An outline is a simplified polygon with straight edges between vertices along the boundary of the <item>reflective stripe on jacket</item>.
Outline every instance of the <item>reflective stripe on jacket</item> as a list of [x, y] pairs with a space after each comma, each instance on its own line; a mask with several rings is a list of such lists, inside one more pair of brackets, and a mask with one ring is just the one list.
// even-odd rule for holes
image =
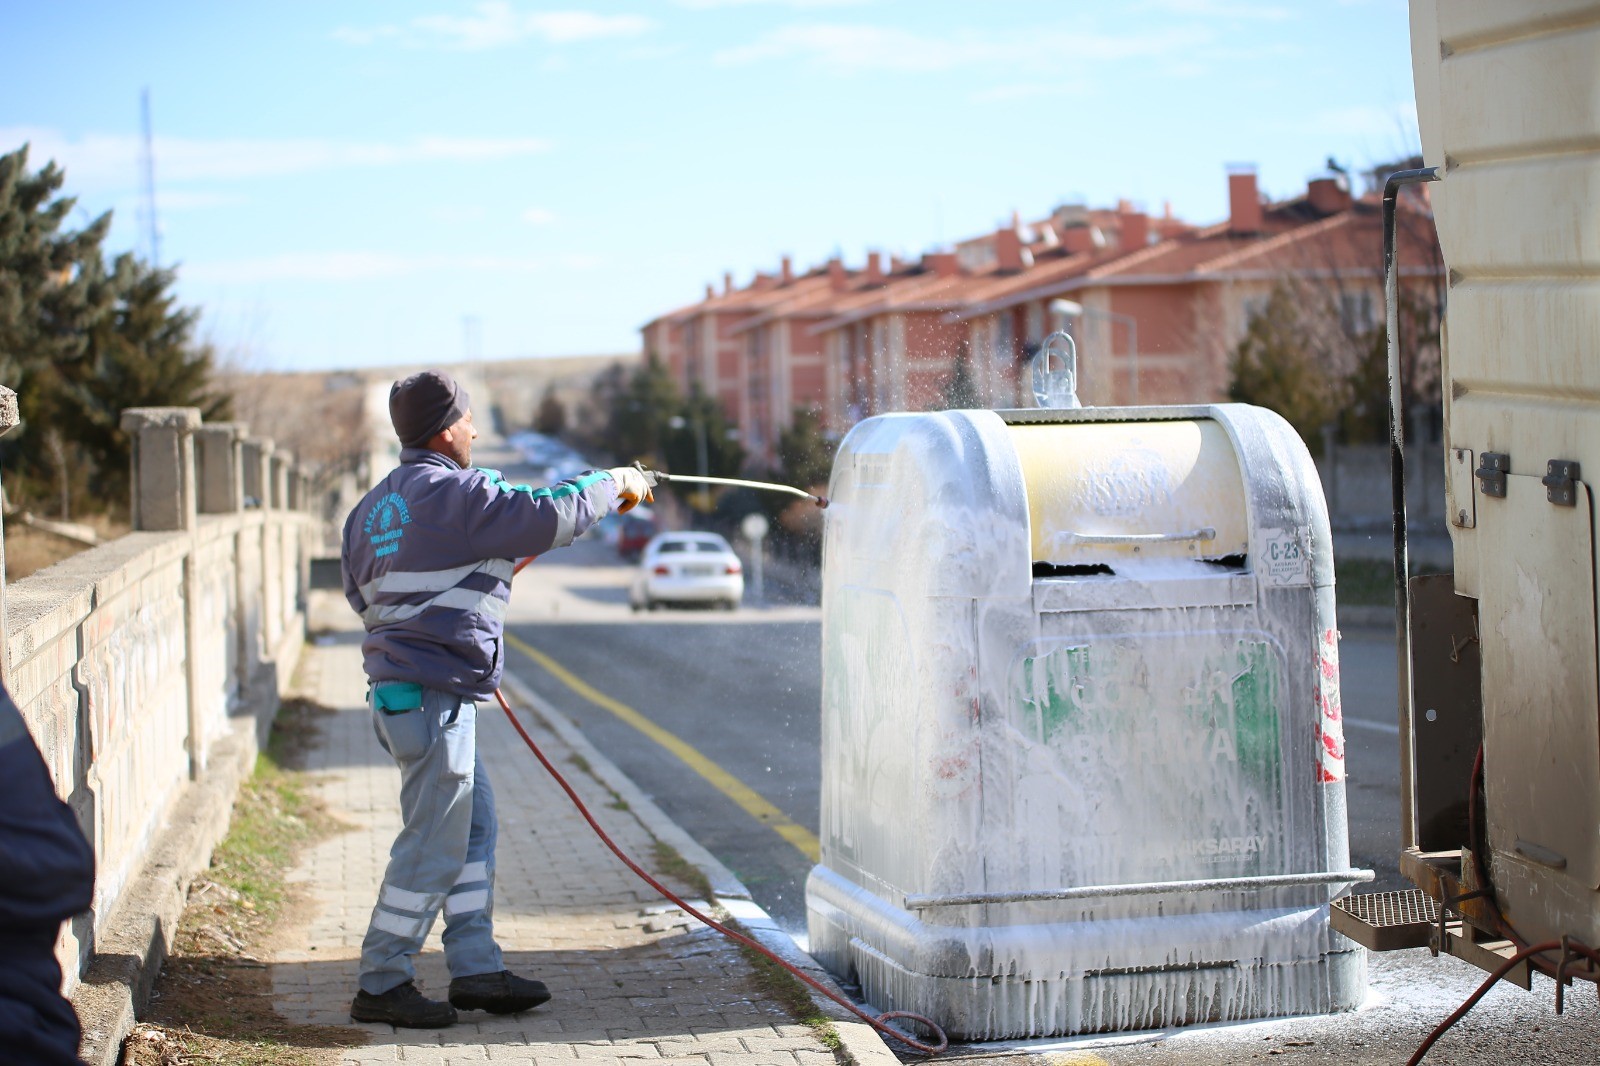
[[372, 681], [409, 681], [477, 700], [487, 700], [497, 687], [503, 668], [501, 641], [514, 560], [567, 545], [614, 507], [617, 486], [607, 473], [595, 471], [541, 489], [509, 485], [496, 470], [460, 468], [451, 458], [427, 449], [403, 449], [399, 466], [365, 496], [345, 522], [342, 549], [344, 594], [368, 630], [363, 647], [366, 673]]

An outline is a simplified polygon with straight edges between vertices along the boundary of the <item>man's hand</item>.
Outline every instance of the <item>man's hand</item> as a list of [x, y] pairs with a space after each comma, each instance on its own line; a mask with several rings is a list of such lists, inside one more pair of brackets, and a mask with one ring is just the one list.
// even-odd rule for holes
[[617, 495], [622, 504], [616, 508], [617, 513], [625, 513], [641, 502], [654, 502], [652, 489], [656, 481], [654, 475], [637, 464], [633, 466], [613, 468], [606, 471], [617, 484]]

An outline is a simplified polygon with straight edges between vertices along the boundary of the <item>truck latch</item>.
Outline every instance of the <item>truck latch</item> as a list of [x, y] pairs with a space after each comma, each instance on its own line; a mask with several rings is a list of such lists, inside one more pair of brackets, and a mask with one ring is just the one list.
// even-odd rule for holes
[[1510, 471], [1510, 456], [1505, 453], [1483, 452], [1480, 456], [1480, 464], [1475, 473], [1480, 482], [1480, 489], [1485, 496], [1501, 498], [1505, 498], [1507, 491], [1507, 483], [1506, 478]]
[[1552, 503], [1564, 506], [1576, 506], [1575, 482], [1579, 479], [1579, 461], [1553, 459], [1548, 461], [1546, 476], [1541, 480], [1547, 489], [1547, 498]]

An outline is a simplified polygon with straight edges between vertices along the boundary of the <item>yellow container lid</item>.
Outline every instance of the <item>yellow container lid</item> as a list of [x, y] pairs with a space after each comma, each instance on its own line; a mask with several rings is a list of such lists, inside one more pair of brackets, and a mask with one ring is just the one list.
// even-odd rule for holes
[[1219, 423], [1208, 419], [1143, 422], [1082, 422], [1008, 425], [1026, 487], [1034, 562], [1061, 565], [1125, 564], [1170, 559], [1216, 559], [1247, 554], [1248, 524], [1245, 489], [1232, 441]]

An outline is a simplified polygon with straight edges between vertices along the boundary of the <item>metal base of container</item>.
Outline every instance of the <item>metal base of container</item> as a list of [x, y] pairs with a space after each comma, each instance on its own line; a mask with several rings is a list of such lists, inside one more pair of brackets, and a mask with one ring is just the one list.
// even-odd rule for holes
[[1355, 1009], [1366, 995], [1366, 952], [1330, 929], [1327, 906], [1019, 925], [963, 926], [929, 924], [821, 866], [814, 868], [806, 886], [811, 954], [835, 974], [855, 978], [864, 999], [878, 1009], [915, 1011], [937, 1020], [952, 1038], [967, 1040], [1015, 1039], [1158, 1028], [1258, 1018], [1329, 1013]]

